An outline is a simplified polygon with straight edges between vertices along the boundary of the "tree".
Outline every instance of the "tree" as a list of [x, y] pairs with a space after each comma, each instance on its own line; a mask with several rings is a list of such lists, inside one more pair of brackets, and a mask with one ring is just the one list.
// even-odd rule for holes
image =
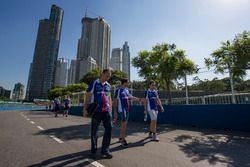
[[246, 70], [249, 69], [250, 57], [250, 33], [245, 31], [241, 34], [237, 35], [233, 41], [232, 42], [228, 40], [226, 42], [222, 42], [220, 48], [216, 50], [211, 54], [212, 58], [205, 58], [205, 63], [208, 68], [214, 67], [215, 69], [215, 73], [219, 73], [223, 74], [228, 72], [230, 81], [232, 96], [232, 102], [235, 103], [233, 78], [234, 79], [238, 77], [243, 78], [246, 74]]
[[102, 72], [100, 68], [95, 68], [97, 69], [94, 69], [88, 72], [84, 75], [82, 79], [80, 79], [80, 82], [83, 82], [89, 85], [92, 81], [100, 77], [101, 73]]
[[[96, 68], [98, 69], [94, 69], [86, 73], [81, 80], [81, 82], [83, 82], [89, 85], [92, 81], [100, 77], [102, 71], [100, 70], [102, 69]], [[119, 81], [124, 78], [127, 78], [127, 74], [123, 72], [118, 70], [114, 70], [113, 72], [112, 70], [112, 74], [110, 80], [109, 78], [109, 83], [112, 85], [117, 83], [117, 81]]]
[[111, 77], [108, 82], [112, 85], [117, 84], [117, 82], [121, 81], [121, 79], [123, 79], [127, 78], [127, 74], [119, 70], [115, 70], [111, 72], [113, 73], [112, 74]]
[[233, 46], [236, 54], [238, 58], [236, 62], [238, 68], [245, 69], [250, 69], [250, 31], [244, 31], [240, 34], [236, 35], [235, 39], [233, 41]]
[[87, 84], [83, 83], [79, 84], [76, 84], [70, 85], [66, 87], [56, 87], [49, 90], [48, 94], [48, 98], [50, 99], [54, 99], [55, 97], [67, 95], [71, 95], [71, 94], [76, 92], [85, 91], [87, 88]]
[[[163, 43], [164, 44], [159, 44], [155, 45], [152, 49], [152, 51], [145, 51], [139, 52], [139, 55], [132, 60], [132, 65], [139, 69], [139, 75], [147, 80], [149, 80], [153, 79], [157, 81], [165, 88], [169, 91], [169, 92], [171, 96], [171, 85], [179, 78], [183, 77], [187, 74], [192, 74], [196, 72], [197, 71], [197, 67], [191, 60], [186, 58], [185, 51], [180, 49], [176, 49], [176, 45], [175, 44], [171, 44]], [[171, 97], [170, 95], [169, 101], [171, 101]]]

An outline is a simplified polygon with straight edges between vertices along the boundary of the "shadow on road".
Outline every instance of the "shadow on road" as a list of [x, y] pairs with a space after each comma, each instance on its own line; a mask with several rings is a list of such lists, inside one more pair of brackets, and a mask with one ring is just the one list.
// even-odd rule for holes
[[83, 125], [76, 125], [63, 127], [57, 128], [53, 128], [41, 131], [35, 134], [36, 135], [52, 135], [57, 137], [65, 141], [68, 140], [86, 139], [90, 139], [90, 124], [85, 124]]
[[237, 132], [230, 132], [222, 131], [219, 133], [214, 133], [210, 130], [206, 131], [202, 130], [201, 135], [197, 136], [185, 135], [180, 135], [175, 138], [173, 142], [177, 142], [180, 149], [182, 151], [187, 155], [187, 157], [191, 158], [191, 161], [195, 163], [201, 161], [205, 160], [209, 162], [209, 164], [214, 165], [218, 163], [225, 163], [229, 167], [250, 167], [250, 136], [245, 133], [241, 134]]
[[[59, 167], [70, 166], [81, 167], [86, 166], [91, 164], [90, 160], [89, 162], [88, 160], [90, 151], [88, 149], [87, 151], [83, 151], [70, 154], [54, 157], [47, 160], [45, 160], [39, 163], [28, 166], [29, 167], [41, 167], [48, 166]], [[101, 159], [97, 157], [96, 160]]]

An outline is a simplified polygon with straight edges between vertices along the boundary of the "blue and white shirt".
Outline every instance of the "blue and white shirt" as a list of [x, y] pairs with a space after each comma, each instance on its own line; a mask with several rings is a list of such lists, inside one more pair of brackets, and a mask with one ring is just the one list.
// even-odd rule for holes
[[155, 90], [151, 90], [149, 89], [145, 91], [145, 95], [144, 96], [146, 99], [147, 100], [147, 104], [148, 110], [153, 110], [157, 111], [158, 110], [157, 105], [157, 98], [159, 98], [158, 92]]
[[103, 86], [99, 79], [96, 80], [94, 80], [89, 86], [87, 90], [87, 92], [88, 92], [92, 93], [91, 102], [92, 103], [94, 102], [99, 104], [98, 109], [97, 107], [97, 112], [107, 112], [111, 111], [109, 103], [109, 98], [111, 95], [111, 87], [109, 83], [104, 81]]
[[114, 97], [117, 98], [118, 106], [118, 112], [129, 112], [130, 108], [129, 99], [132, 95], [129, 92], [127, 88], [120, 88], [116, 90], [115, 95]]

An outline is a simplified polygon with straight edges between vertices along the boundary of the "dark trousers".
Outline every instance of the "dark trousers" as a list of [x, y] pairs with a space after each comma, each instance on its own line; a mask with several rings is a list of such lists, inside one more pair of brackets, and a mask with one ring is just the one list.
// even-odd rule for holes
[[111, 140], [112, 124], [112, 119], [111, 112], [95, 112], [92, 118], [91, 127], [91, 152], [94, 153], [96, 152], [97, 148], [98, 135], [97, 134], [99, 127], [100, 123], [102, 122], [105, 129], [104, 135], [103, 137], [101, 153], [103, 154], [109, 152], [109, 148]]

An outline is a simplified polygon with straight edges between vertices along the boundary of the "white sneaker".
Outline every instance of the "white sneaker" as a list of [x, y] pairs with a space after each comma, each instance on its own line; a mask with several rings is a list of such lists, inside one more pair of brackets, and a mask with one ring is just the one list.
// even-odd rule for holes
[[159, 139], [156, 134], [153, 134], [152, 137], [151, 141], [152, 140], [153, 141], [157, 141], [158, 143]]
[[147, 120], [147, 114], [144, 114], [144, 122], [148, 121]]

